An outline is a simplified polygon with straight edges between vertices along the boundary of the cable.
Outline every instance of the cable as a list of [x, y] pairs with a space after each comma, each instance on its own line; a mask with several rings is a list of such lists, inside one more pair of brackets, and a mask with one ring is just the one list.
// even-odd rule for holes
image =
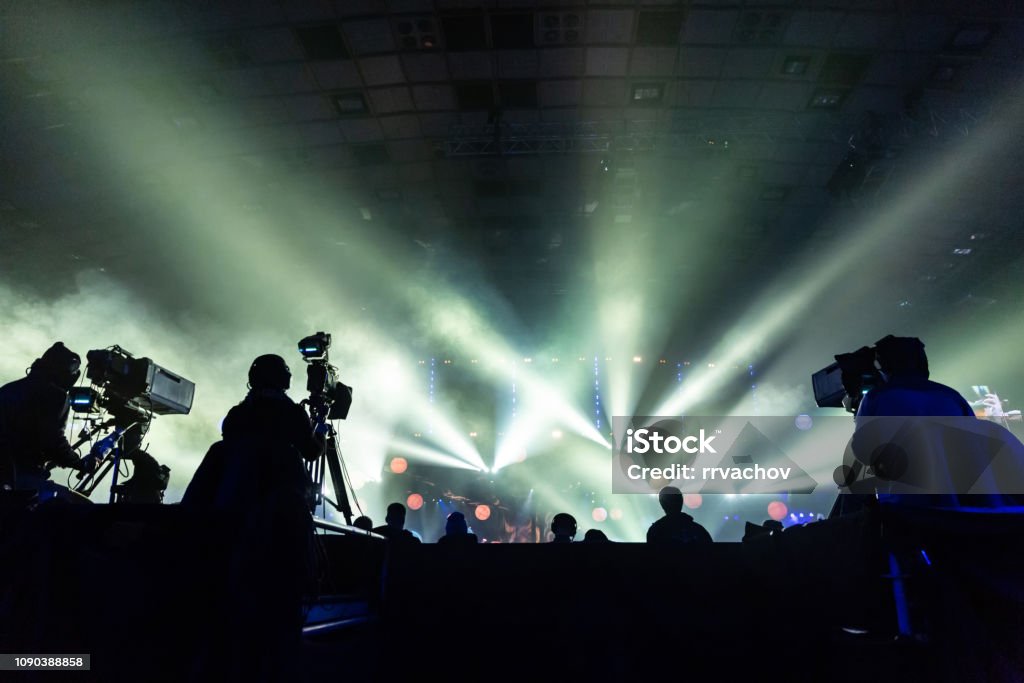
[[347, 465], [337, 445], [338, 434], [337, 430], [332, 423], [332, 428], [334, 428], [335, 452], [337, 453], [343, 476], [343, 486], [347, 486], [351, 492], [353, 501], [360, 514], [366, 516], [360, 505], [354, 488], [351, 484], [350, 476], [347, 469]]

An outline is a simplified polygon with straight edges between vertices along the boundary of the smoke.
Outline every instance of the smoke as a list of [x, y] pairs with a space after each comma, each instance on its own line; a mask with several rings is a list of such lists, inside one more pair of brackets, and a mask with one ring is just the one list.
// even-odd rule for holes
[[[292, 398], [300, 401], [304, 394], [304, 370], [295, 348], [295, 342], [315, 329], [290, 329], [283, 324], [239, 334], [237, 322], [195, 314], [176, 314], [150, 305], [126, 286], [104, 274], [93, 271], [78, 274], [74, 291], [51, 301], [32, 293], [0, 284], [0, 317], [3, 321], [4, 343], [0, 358], [0, 382], [5, 383], [23, 376], [27, 367], [58, 339], [84, 358], [88, 350], [119, 345], [138, 357], [144, 356], [197, 384], [191, 414], [155, 417], [146, 440], [148, 451], [159, 461], [172, 469], [166, 501], [178, 501], [210, 444], [220, 438], [220, 424], [229, 409], [245, 397], [248, 366], [254, 357], [264, 353], [277, 353], [287, 360], [293, 372]], [[388, 445], [408, 400], [416, 395], [410, 390], [413, 380], [404, 369], [407, 361], [386, 352], [370, 355], [370, 361], [350, 367], [341, 362], [342, 380], [356, 387], [351, 425], [345, 422], [339, 428], [349, 470], [360, 482], [378, 479]], [[343, 348], [340, 357], [356, 356], [368, 345], [366, 330], [352, 327], [351, 336], [359, 346]], [[69, 440], [73, 441], [84, 423], [69, 421]], [[93, 492], [96, 501], [106, 497], [105, 485]], [[67, 470], [55, 470], [54, 480], [62, 483]]]

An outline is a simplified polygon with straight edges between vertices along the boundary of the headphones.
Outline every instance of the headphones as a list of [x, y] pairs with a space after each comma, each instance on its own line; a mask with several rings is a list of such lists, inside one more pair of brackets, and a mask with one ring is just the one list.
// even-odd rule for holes
[[272, 389], [287, 390], [290, 386], [291, 374], [286, 362], [282, 357], [275, 354], [266, 354], [256, 358], [250, 367], [248, 374], [249, 389]]
[[81, 374], [81, 357], [69, 349], [61, 342], [56, 342], [38, 359], [32, 365], [32, 370], [39, 369], [49, 375], [54, 382], [65, 389], [69, 389], [75, 385]]

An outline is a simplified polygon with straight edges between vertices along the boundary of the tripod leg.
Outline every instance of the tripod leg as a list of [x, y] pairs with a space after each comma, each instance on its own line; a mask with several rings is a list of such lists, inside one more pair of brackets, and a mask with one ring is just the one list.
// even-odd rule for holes
[[340, 457], [334, 438], [329, 438], [326, 445], [325, 456], [331, 477], [338, 508], [342, 513], [345, 519], [346, 524], [352, 525], [352, 512], [340, 462]]

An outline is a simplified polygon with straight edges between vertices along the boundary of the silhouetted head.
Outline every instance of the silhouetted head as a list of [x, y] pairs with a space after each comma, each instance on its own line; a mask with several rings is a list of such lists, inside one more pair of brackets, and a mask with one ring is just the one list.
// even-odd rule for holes
[[447, 518], [446, 525], [446, 535], [467, 534], [468, 532], [468, 526], [464, 514], [460, 512], [456, 511], [450, 514]]
[[404, 505], [396, 502], [388, 505], [385, 521], [388, 526], [400, 530], [404, 528], [406, 517], [406, 509]]
[[367, 516], [363, 515], [356, 518], [353, 522], [353, 526], [362, 530], [367, 531], [372, 531], [373, 527], [372, 520]]
[[678, 488], [671, 486], [665, 486], [659, 493], [659, 503], [663, 510], [667, 514], [677, 514], [681, 512], [683, 508], [683, 496], [681, 492]]
[[553, 518], [551, 524], [551, 532], [555, 535], [554, 542], [570, 542], [575, 536], [577, 532], [577, 523], [574, 517], [567, 513], [558, 513]]
[[284, 359], [276, 354], [266, 354], [256, 358], [250, 367], [248, 375], [250, 388], [254, 390], [287, 390], [290, 386], [291, 373]]
[[38, 359], [32, 363], [30, 373], [44, 377], [49, 381], [67, 391], [74, 386], [80, 376], [81, 360], [80, 356], [67, 348], [62, 342], [56, 342]]
[[610, 542], [608, 538], [604, 533], [604, 532], [598, 529], [591, 529], [586, 532], [583, 541], [586, 543], [605, 543]]
[[888, 377], [915, 377], [927, 379], [929, 375], [928, 361], [924, 350], [925, 346], [920, 339], [912, 337], [897, 337], [889, 335], [875, 343], [876, 355], [880, 369]]

